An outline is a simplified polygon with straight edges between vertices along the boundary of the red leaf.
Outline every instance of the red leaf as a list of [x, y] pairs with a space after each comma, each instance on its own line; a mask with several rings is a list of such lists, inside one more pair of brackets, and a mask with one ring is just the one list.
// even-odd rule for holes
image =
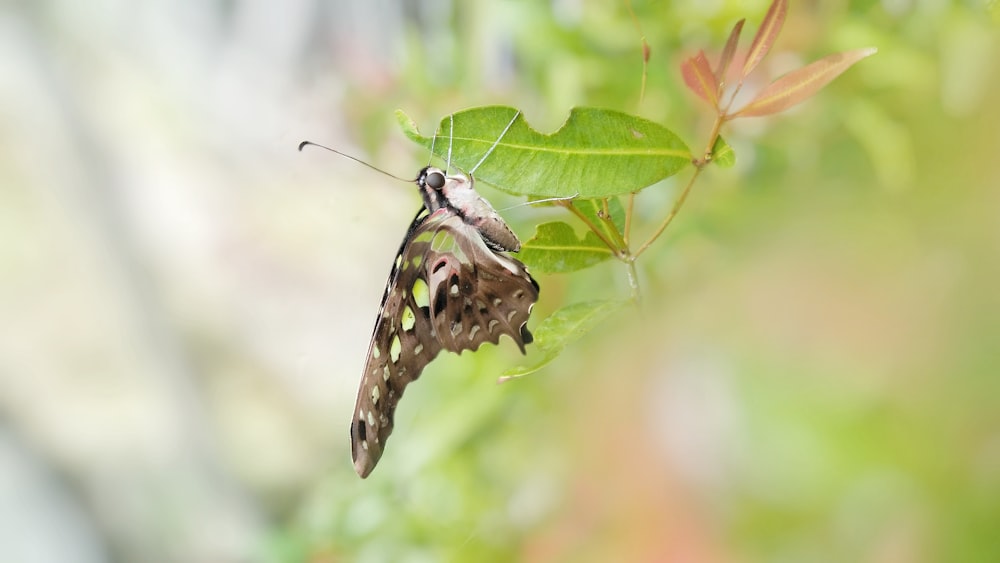
[[686, 60], [682, 63], [681, 68], [683, 79], [690, 90], [714, 107], [718, 109], [718, 82], [703, 51], [699, 51], [697, 55]]
[[787, 11], [787, 0], [774, 0], [770, 6], [754, 38], [746, 58], [742, 74], [743, 78], [747, 77], [767, 54], [773, 45], [782, 27]]
[[720, 83], [720, 88], [726, 81], [726, 76], [729, 66], [733, 59], [742, 29], [746, 19], [741, 19], [734, 26], [726, 43], [720, 59], [718, 68], [715, 74]]
[[787, 74], [774, 81], [760, 92], [751, 102], [733, 115], [735, 117], [746, 117], [770, 115], [784, 110], [807, 99], [858, 61], [875, 53], [878, 49], [866, 48], [846, 52], [833, 54]]

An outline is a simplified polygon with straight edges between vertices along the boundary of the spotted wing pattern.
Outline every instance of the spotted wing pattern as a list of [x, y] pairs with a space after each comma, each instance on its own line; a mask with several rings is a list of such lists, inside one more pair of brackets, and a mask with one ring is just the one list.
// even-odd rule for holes
[[422, 210], [413, 221], [392, 270], [376, 323], [351, 426], [352, 454], [356, 471], [365, 478], [378, 462], [393, 427], [393, 415], [404, 389], [442, 349], [460, 353], [465, 350], [476, 350], [484, 342], [498, 343], [501, 335], [509, 335], [522, 351], [532, 338], [526, 327], [531, 309], [538, 297], [539, 287], [521, 262], [489, 248], [476, 228], [468, 224], [452, 209], [442, 208], [432, 213]]

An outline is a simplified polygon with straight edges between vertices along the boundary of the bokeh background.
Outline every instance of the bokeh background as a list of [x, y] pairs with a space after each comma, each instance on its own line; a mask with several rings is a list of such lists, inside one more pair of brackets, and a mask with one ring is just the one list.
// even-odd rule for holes
[[[369, 480], [358, 480], [350, 464], [348, 424], [376, 310], [394, 252], [419, 202], [416, 190], [323, 150], [295, 151], [303, 138], [334, 146], [401, 176], [413, 175], [428, 157], [399, 133], [392, 112], [401, 107], [428, 130], [446, 113], [491, 102], [517, 106], [540, 131], [555, 130], [573, 105], [597, 105], [638, 113], [673, 128], [693, 147], [702, 147], [712, 116], [681, 88], [678, 62], [701, 48], [716, 54], [735, 20], [749, 17], [745, 47], [767, 7], [765, 1], [633, 2], [640, 34], [622, 1], [416, 1], [48, 1], [0, 5], [0, 561], [20, 563], [295, 561], [1000, 561], [1000, 123], [997, 7], [979, 1], [792, 2], [783, 34], [764, 71], [775, 75], [832, 52], [868, 46], [880, 49], [810, 101], [779, 117], [736, 122], [725, 134], [738, 153], [735, 169], [709, 171], [668, 233], [639, 262], [644, 309], [621, 312], [538, 374], [499, 386], [495, 377], [522, 360], [509, 342], [470, 355], [441, 357], [407, 390], [387, 452]], [[574, 301], [627, 296], [624, 267], [611, 263], [575, 275], [544, 277], [535, 319]], [[641, 194], [635, 228], [640, 240], [668, 210], [683, 174]], [[503, 213], [523, 238], [558, 211], [521, 207]], [[640, 103], [642, 34], [652, 47], [645, 97]], [[484, 187], [498, 208], [517, 201]]]

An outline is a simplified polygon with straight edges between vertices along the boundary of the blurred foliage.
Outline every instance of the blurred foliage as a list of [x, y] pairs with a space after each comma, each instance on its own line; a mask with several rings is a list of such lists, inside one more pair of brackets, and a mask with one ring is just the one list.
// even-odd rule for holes
[[[36, 3], [2, 13], [3, 41], [31, 46], [0, 81], [3, 135], [0, 278], [0, 419], [48, 470], [92, 520], [110, 560], [206, 561], [259, 559], [273, 561], [991, 561], [1000, 559], [1000, 291], [1000, 171], [996, 157], [1000, 112], [990, 93], [1000, 88], [996, 6], [972, 2], [794, 2], [766, 71], [776, 75], [832, 52], [873, 45], [880, 50], [805, 103], [778, 117], [735, 121], [723, 134], [737, 157], [734, 167], [709, 167], [680, 216], [639, 262], [644, 307], [610, 316], [540, 372], [496, 386], [505, 368], [534, 363], [507, 344], [434, 361], [399, 406], [392, 443], [369, 479], [358, 479], [349, 463], [348, 420], [370, 325], [382, 287], [357, 289], [385, 272], [417, 200], [373, 185], [352, 191], [352, 171], [319, 177], [290, 165], [296, 142], [320, 132], [363, 147], [366, 159], [393, 172], [415, 170], [427, 160], [400, 134], [392, 113], [403, 108], [424, 131], [455, 110], [496, 103], [516, 107], [543, 133], [557, 129], [573, 105], [601, 106], [645, 116], [700, 147], [713, 118], [683, 86], [678, 63], [699, 48], [716, 57], [733, 23], [746, 16], [752, 34], [768, 2], [632, 2], [641, 34], [622, 2], [575, 1], [425, 2], [408, 3], [282, 3], [281, 20], [301, 23], [292, 33], [245, 2], [86, 10], [70, 3]], [[609, 261], [573, 274], [541, 276], [537, 320], [568, 303], [625, 298], [630, 290], [623, 265]], [[676, 177], [644, 191], [636, 203], [635, 240], [642, 240], [669, 210], [678, 186]], [[502, 212], [519, 234], [550, 220], [576, 221], [563, 209], [526, 207]], [[141, 399], [181, 396], [176, 426], [132, 422], [167, 407]], [[31, 117], [46, 97], [19, 79], [34, 64], [61, 109]], [[8, 499], [3, 529], [15, 530], [29, 504]], [[652, 46], [645, 95], [640, 100], [642, 35]], [[81, 254], [74, 245], [102, 239], [97, 219], [110, 224], [98, 252]], [[219, 232], [221, 250], [204, 254], [203, 234]], [[198, 214], [183, 205], [192, 192], [210, 202]], [[295, 322], [323, 327], [303, 345]], [[41, 538], [62, 537], [64, 520], [50, 521]], [[385, 248], [366, 244], [399, 221]], [[107, 386], [120, 362], [129, 385]], [[125, 77], [130, 89], [112, 93], [110, 78]], [[232, 280], [212, 277], [218, 263], [231, 267]], [[499, 210], [512, 199], [484, 189]], [[58, 423], [88, 431], [64, 435]]]
[[[540, 374], [497, 389], [491, 385], [498, 350], [447, 361], [404, 402], [396, 442], [370, 482], [351, 483], [346, 465], [328, 478], [307, 517], [293, 526], [307, 550], [326, 545], [333, 559], [348, 552], [365, 560], [835, 560], [988, 560], [1000, 555], [990, 523], [1000, 521], [1000, 397], [997, 378], [998, 299], [986, 287], [997, 280], [997, 229], [982, 207], [996, 208], [996, 165], [981, 161], [995, 146], [996, 111], [986, 95], [997, 82], [996, 33], [987, 16], [963, 6], [862, 3], [795, 4], [776, 51], [797, 62], [831, 52], [871, 45], [881, 50], [789, 116], [736, 124], [728, 136], [738, 155], [735, 170], [711, 173], [676, 227], [642, 266], [651, 297], [645, 315], [596, 330], [585, 345]], [[531, 121], [555, 127], [570, 105], [585, 104], [640, 112], [699, 142], [708, 118], [682, 90], [676, 63], [696, 48], [719, 49], [734, 19], [747, 16], [752, 30], [766, 4], [635, 3], [636, 17], [652, 49], [646, 97], [639, 103], [640, 37], [622, 3], [509, 3], [458, 7], [449, 22], [450, 50], [422, 49], [399, 79], [403, 91], [372, 111], [384, 115], [396, 104], [431, 115], [498, 100], [522, 108]], [[623, 268], [610, 267], [542, 281], [544, 306], [579, 298], [624, 296]], [[475, 46], [484, 27], [512, 50], [504, 77], [484, 76]], [[670, 185], [639, 203], [646, 229], [669, 208]], [[650, 386], [666, 385], [666, 397], [649, 411]], [[700, 319], [706, 300], [721, 299]], [[688, 380], [686, 370], [708, 381]]]

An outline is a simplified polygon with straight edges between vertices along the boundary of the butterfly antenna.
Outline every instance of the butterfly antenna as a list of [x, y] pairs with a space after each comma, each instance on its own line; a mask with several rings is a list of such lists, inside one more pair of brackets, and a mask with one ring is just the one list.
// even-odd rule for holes
[[313, 146], [324, 149], [359, 163], [369, 168], [389, 177], [406, 182], [412, 182], [413, 178], [403, 178], [392, 174], [360, 159], [332, 148], [310, 141], [303, 141], [298, 145], [298, 150], [301, 151], [307, 146]]
[[525, 201], [499, 210], [497, 211], [503, 212], [520, 207], [544, 203], [555, 202], [570, 201], [579, 197], [579, 192], [569, 196], [547, 198], [543, 199]]
[[445, 173], [449, 173], [450, 169], [452, 153], [453, 144], [454, 122], [454, 113], [449, 116], [450, 123], [449, 140], [449, 144], [446, 164], [446, 168]]
[[483, 163], [487, 159], [507, 133], [517, 119], [520, 115], [520, 110], [517, 110], [508, 124], [475, 166], [469, 171], [470, 175], [474, 173]]
[[430, 154], [428, 160], [427, 166], [431, 166], [430, 165], [434, 157], [434, 148], [438, 137], [440, 133], [440, 124], [435, 131], [434, 137], [433, 135], [432, 139], [432, 143], [430, 149]]

